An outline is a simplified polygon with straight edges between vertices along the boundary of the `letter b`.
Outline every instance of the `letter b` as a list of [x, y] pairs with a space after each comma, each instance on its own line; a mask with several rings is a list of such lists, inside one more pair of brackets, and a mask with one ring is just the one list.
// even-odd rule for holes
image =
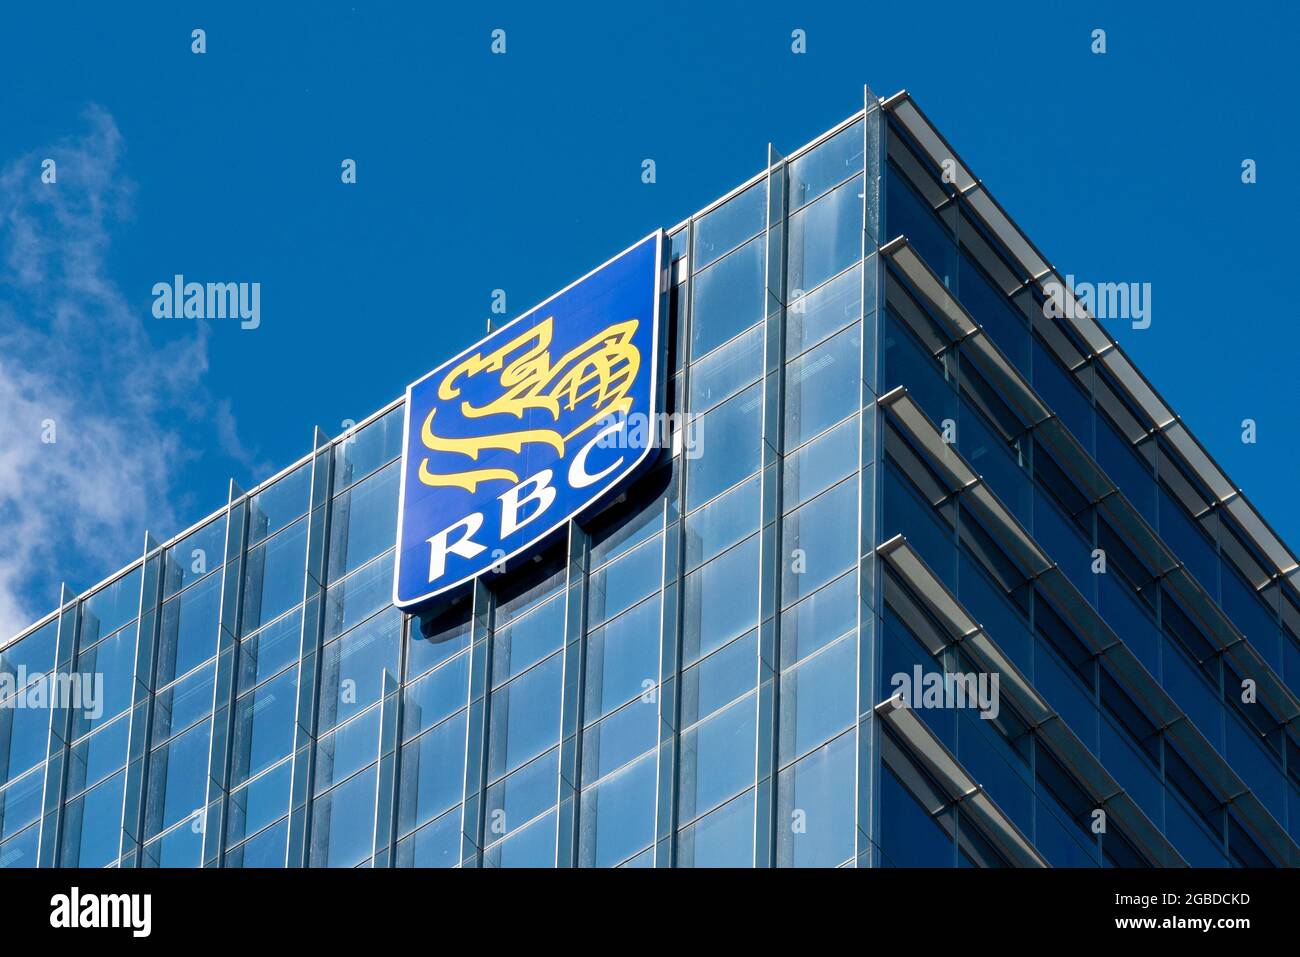
[[[554, 473], [550, 468], [542, 471], [513, 487], [499, 497], [502, 504], [502, 514], [500, 536], [503, 540], [534, 520], [549, 508], [556, 496], [556, 491], [550, 484]], [[524, 506], [536, 500], [538, 505], [531, 515], [521, 519], [520, 514]], [[531, 487], [531, 491], [521, 497], [521, 491]]]

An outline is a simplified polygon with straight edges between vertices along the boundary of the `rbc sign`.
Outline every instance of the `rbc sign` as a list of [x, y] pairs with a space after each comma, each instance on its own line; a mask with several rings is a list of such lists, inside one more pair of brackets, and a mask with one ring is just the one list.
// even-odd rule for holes
[[656, 429], [628, 424], [652, 422], [659, 411], [659, 300], [663, 234], [660, 230], [410, 385], [407, 390], [394, 583], [394, 604], [405, 609], [448, 591], [526, 551], [624, 481], [652, 452]]

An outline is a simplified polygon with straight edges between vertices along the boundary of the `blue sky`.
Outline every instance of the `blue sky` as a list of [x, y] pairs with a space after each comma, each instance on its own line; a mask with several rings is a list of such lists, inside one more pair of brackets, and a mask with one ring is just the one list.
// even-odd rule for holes
[[[247, 488], [307, 451], [315, 424], [333, 434], [400, 394], [406, 383], [481, 336], [494, 288], [504, 288], [515, 315], [655, 228], [674, 224], [762, 167], [768, 141], [787, 152], [859, 108], [863, 82], [885, 96], [905, 87], [1056, 266], [1082, 280], [1151, 282], [1153, 325], [1143, 332], [1112, 324], [1111, 332], [1286, 540], [1300, 544], [1300, 511], [1294, 507], [1297, 313], [1289, 290], [1299, 201], [1286, 164], [1300, 149], [1294, 121], [1296, 14], [1290, 4], [1137, 9], [1131, 4], [910, 5], [668, 2], [633, 6], [315, 3], [33, 3], [0, 14], [0, 400], [0, 586], [0, 633], [53, 608], [60, 578], [81, 590], [139, 553], [145, 527], [165, 538], [222, 505], [230, 476]], [[261, 327], [152, 318], [150, 287], [178, 273], [199, 281], [260, 281]], [[39, 183], [41, 158], [59, 161], [56, 187]], [[59, 428], [53, 447], [34, 440], [47, 417]], [[1257, 160], [1258, 184], [1241, 184], [1242, 159]], [[1241, 443], [1241, 420], [1258, 421], [1258, 444]], [[1092, 29], [1107, 30], [1107, 54], [1090, 53]], [[357, 160], [357, 184], [339, 182], [343, 159]], [[489, 52], [492, 29], [506, 30], [507, 54]], [[190, 31], [206, 29], [207, 53], [192, 54]], [[793, 29], [807, 31], [807, 54], [790, 52]], [[656, 160], [657, 183], [641, 183], [642, 159]]]

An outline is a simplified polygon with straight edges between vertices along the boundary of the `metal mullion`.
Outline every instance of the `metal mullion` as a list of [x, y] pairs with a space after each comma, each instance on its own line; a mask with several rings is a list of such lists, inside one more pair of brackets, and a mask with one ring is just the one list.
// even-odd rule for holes
[[579, 808], [585, 669], [588, 574], [590, 536], [575, 520], [570, 519], [568, 526], [568, 543], [566, 567], [564, 640], [560, 726], [561, 732], [557, 803], [558, 808], [557, 867], [576, 867], [579, 862]]
[[325, 611], [325, 595], [333, 484], [333, 448], [324, 432], [317, 427], [315, 433], [308, 526], [308, 537], [296, 706], [295, 740], [292, 761], [291, 801], [287, 861], [289, 868], [310, 866], [312, 790], [316, 759], [315, 748], [319, 709], [320, 663]]
[[[685, 447], [671, 468], [679, 470], [680, 480], [676, 482], [676, 502], [666, 497], [664, 501], [661, 534], [663, 586], [659, 622], [659, 659], [657, 696], [659, 715], [656, 766], [656, 804], [653, 840], [653, 866], [657, 868], [673, 867], [676, 863], [679, 798], [681, 699], [681, 652], [683, 628], [683, 587], [685, 551], [683, 528], [688, 483], [685, 479]], [[691, 300], [694, 285], [693, 270], [688, 269], [681, 300], [686, 318], [677, 325], [681, 338], [677, 349], [683, 360], [679, 376], [680, 406], [673, 411], [693, 416], [694, 410], [689, 407], [689, 390], [692, 365], [684, 350], [689, 348], [693, 315]], [[687, 224], [687, 249], [689, 255], [694, 242], [695, 225], [693, 220]], [[664, 297], [672, 296], [671, 282], [663, 292]], [[661, 305], [661, 314], [668, 315], [668, 310]]]
[[[397, 675], [385, 668], [382, 677], [382, 694], [380, 706], [380, 728], [378, 745], [379, 761], [376, 783], [376, 806], [372, 855], [372, 867], [394, 867], [394, 853], [397, 825], [399, 760], [401, 719], [403, 710], [400, 677], [409, 639], [402, 640]], [[407, 618], [401, 631], [404, 638], [408, 635], [411, 619]]]
[[38, 867], [57, 867], [61, 862], [63, 800], [66, 784], [67, 759], [71, 729], [71, 709], [55, 707], [54, 692], [62, 675], [65, 682], [72, 675], [81, 622], [81, 604], [67, 584], [61, 586], [60, 608], [57, 631], [55, 666], [48, 679], [51, 684], [50, 715], [38, 854]]
[[232, 479], [229, 487], [225, 550], [221, 571], [222, 579], [210, 735], [207, 790], [203, 826], [203, 867], [218, 867], [223, 865], [233, 732], [234, 702], [237, 683], [236, 660], [239, 648], [248, 529], [249, 499]]
[[461, 867], [481, 867], [483, 855], [485, 806], [490, 717], [492, 637], [495, 597], [478, 576], [472, 583], [472, 599], [470, 661], [469, 665], [470, 681], [467, 723], [465, 774], [463, 795]]
[[140, 866], [144, 832], [144, 814], [147, 801], [147, 770], [156, 700], [154, 690], [156, 655], [160, 628], [166, 554], [147, 532], [145, 536], [136, 650], [123, 807], [122, 832], [119, 849], [119, 866], [125, 868]]
[[881, 759], [880, 726], [875, 714], [882, 657], [877, 596], [881, 595], [880, 570], [874, 554], [879, 519], [881, 470], [875, 467], [884, 449], [876, 391], [879, 387], [879, 322], [884, 310], [885, 276], [880, 244], [885, 218], [885, 191], [884, 186], [887, 127], [880, 101], [869, 87], [864, 87], [864, 142], [862, 272], [861, 433], [859, 439], [859, 559], [857, 577], [857, 643], [854, 835], [854, 861], [856, 866], [877, 866], [879, 764]]
[[756, 717], [754, 866], [771, 868], [776, 862], [776, 769], [779, 738], [779, 613], [783, 566], [781, 531], [781, 488], [784, 411], [787, 234], [786, 230], [788, 169], [783, 157], [769, 144], [768, 214], [766, 234], [765, 323], [760, 501], [760, 538]]

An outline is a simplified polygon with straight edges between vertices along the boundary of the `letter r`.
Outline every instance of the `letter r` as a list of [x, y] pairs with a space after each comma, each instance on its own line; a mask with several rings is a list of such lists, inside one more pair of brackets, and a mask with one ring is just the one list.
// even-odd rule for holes
[[[485, 550], [485, 546], [472, 541], [472, 536], [483, 526], [483, 513], [475, 512], [463, 519], [427, 539], [430, 549], [429, 582], [433, 583], [445, 574], [447, 554], [455, 554], [466, 559], [471, 559]], [[465, 529], [454, 543], [449, 543], [448, 538], [456, 529]]]

